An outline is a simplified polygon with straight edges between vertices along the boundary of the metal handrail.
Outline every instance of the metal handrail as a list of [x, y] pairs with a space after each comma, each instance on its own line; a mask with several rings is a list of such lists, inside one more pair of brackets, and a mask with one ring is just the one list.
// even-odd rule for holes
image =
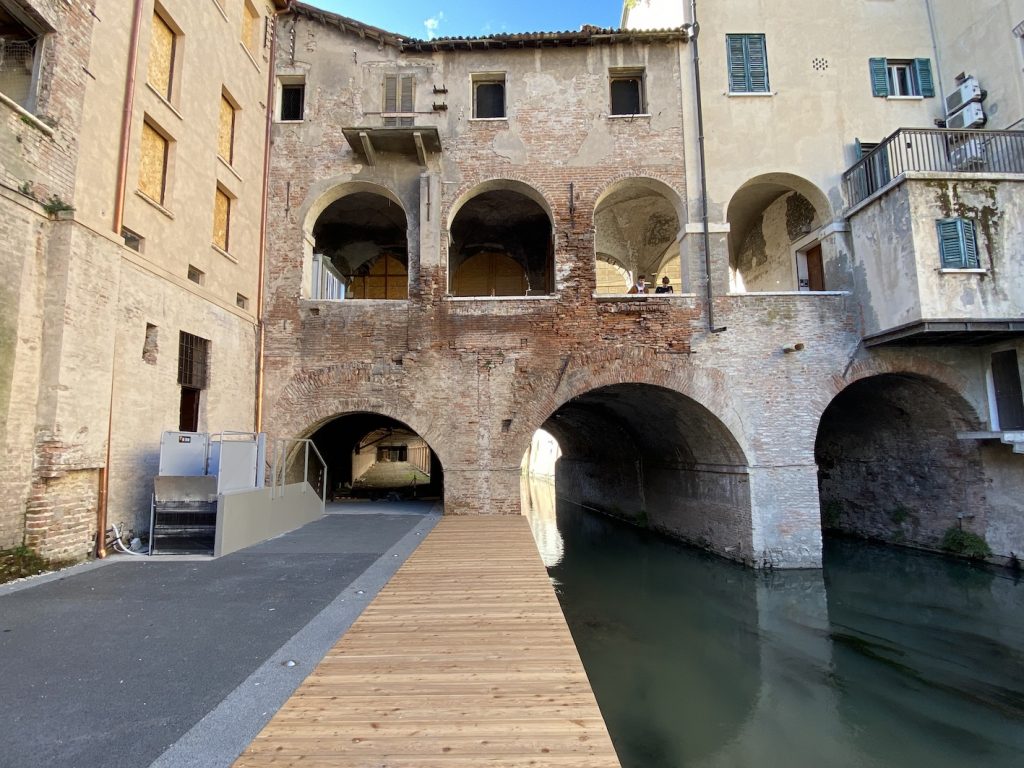
[[999, 131], [901, 128], [886, 138], [843, 174], [844, 187], [849, 207], [858, 204], [908, 171], [975, 174], [981, 172], [1024, 174], [1024, 131]]
[[305, 488], [309, 483], [309, 461], [311, 448], [322, 469], [322, 480], [318, 495], [323, 509], [326, 503], [327, 476], [328, 470], [326, 462], [313, 441], [307, 438], [276, 438], [274, 442], [274, 449], [272, 453], [271, 478], [271, 498], [285, 496], [286, 479], [289, 455], [293, 456], [298, 452], [299, 446], [303, 446], [303, 476], [302, 493], [305, 493]]

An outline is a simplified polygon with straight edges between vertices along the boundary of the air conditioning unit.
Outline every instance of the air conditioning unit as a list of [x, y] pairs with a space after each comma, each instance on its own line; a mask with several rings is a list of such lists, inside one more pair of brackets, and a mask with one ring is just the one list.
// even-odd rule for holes
[[972, 76], [966, 78], [958, 87], [957, 89], [945, 97], [945, 110], [947, 115], [953, 115], [967, 104], [982, 101], [982, 91], [976, 78]]
[[986, 162], [986, 154], [984, 142], [978, 139], [970, 139], [962, 144], [950, 150], [949, 159], [953, 168], [959, 170], [971, 169], [984, 166]]
[[946, 122], [946, 128], [953, 130], [960, 130], [979, 127], [985, 124], [986, 118], [981, 103], [973, 102], [968, 104], [956, 114], [947, 117]]

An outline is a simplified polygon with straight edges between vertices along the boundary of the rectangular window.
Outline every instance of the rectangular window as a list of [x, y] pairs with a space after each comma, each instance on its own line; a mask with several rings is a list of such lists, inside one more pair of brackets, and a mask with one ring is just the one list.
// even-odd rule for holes
[[236, 306], [244, 310], [247, 310], [249, 306], [249, 298], [240, 293], [236, 293]]
[[222, 93], [220, 103], [218, 137], [218, 155], [230, 165], [233, 161], [233, 152], [235, 132], [236, 108], [226, 94]]
[[931, 97], [935, 95], [934, 82], [929, 59], [924, 58], [901, 60], [876, 57], [868, 60], [873, 97]]
[[147, 82], [166, 99], [170, 100], [172, 95], [174, 66], [176, 43], [176, 35], [169, 23], [158, 13], [154, 12], [151, 29], [150, 48], [147, 76]]
[[764, 34], [727, 34], [728, 81], [730, 93], [766, 93], [770, 92], [766, 51], [766, 40]]
[[214, 211], [213, 244], [225, 252], [229, 250], [230, 238], [231, 198], [223, 189], [218, 186], [215, 192]]
[[304, 117], [304, 97], [305, 85], [301, 82], [282, 82], [280, 92], [280, 98], [279, 121], [302, 121]]
[[121, 232], [121, 236], [126, 246], [134, 251], [142, 253], [143, 248], [144, 238], [126, 227], [122, 227]]
[[39, 55], [42, 42], [42, 34], [23, 24], [19, 17], [0, 4], [0, 92], [27, 110], [33, 111], [35, 107], [35, 97]]
[[406, 127], [414, 125], [414, 98], [415, 76], [411, 75], [386, 75], [384, 79], [383, 111], [383, 123], [385, 127], [394, 127], [399, 126]]
[[188, 265], [187, 275], [187, 279], [201, 286], [205, 281], [205, 273], [193, 265]]
[[1024, 429], [1024, 402], [1017, 354], [1015, 350], [1006, 350], [992, 353], [991, 360], [992, 387], [995, 401], [995, 415], [997, 423], [994, 427], [1001, 431]]
[[975, 221], [968, 219], [953, 218], [937, 220], [937, 225], [941, 268], [946, 269], [975, 269], [980, 268], [980, 263], [977, 246]]
[[139, 190], [150, 199], [162, 205], [165, 199], [169, 146], [169, 141], [146, 120], [143, 124], [141, 140]]
[[257, 39], [260, 15], [247, 0], [243, 5], [243, 12], [241, 41], [250, 54], [255, 58], [258, 44]]
[[611, 115], [633, 115], [645, 113], [644, 94], [644, 71], [640, 69], [630, 69], [628, 70], [612, 70], [609, 75], [610, 85]]
[[472, 75], [473, 92], [474, 118], [485, 119], [506, 118], [505, 89], [505, 74], [490, 74]]
[[181, 331], [179, 341], [178, 384], [184, 387], [190, 387], [196, 389], [205, 389], [208, 384], [208, 369], [209, 341], [200, 337]]

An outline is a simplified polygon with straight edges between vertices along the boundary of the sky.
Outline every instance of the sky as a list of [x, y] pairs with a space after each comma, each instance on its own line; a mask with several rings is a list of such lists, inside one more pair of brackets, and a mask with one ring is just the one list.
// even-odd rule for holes
[[491, 0], [377, 0], [373, 3], [362, 0], [302, 0], [307, 3], [407, 37], [429, 39], [434, 37], [467, 36], [520, 32], [577, 30], [584, 24], [606, 27], [618, 27], [621, 20], [622, 0], [513, 0], [508, 3]]

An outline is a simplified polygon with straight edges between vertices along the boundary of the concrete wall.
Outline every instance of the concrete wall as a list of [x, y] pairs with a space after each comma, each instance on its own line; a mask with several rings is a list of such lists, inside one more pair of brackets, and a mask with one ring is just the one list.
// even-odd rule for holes
[[287, 485], [276, 489], [266, 488], [225, 493], [218, 496], [214, 556], [221, 556], [258, 543], [295, 529], [321, 517], [324, 512], [323, 504], [316, 491], [308, 483], [302, 482]]
[[[872, 334], [922, 319], [1012, 319], [1024, 316], [1024, 299], [1019, 288], [1024, 277], [1024, 252], [1022, 248], [1022, 205], [1024, 201], [1024, 185], [1012, 179], [946, 178], [927, 174], [914, 176], [856, 210], [851, 217], [853, 248], [853, 272], [857, 294], [865, 306], [865, 333]], [[953, 217], [969, 218], [976, 222], [977, 244], [982, 271], [941, 270], [936, 220]]]

